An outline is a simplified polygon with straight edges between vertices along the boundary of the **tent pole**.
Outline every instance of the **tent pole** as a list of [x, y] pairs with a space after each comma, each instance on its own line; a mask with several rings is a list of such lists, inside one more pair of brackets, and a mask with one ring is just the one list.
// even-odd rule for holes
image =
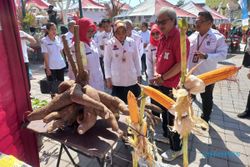
[[80, 17], [81, 19], [83, 17], [82, 6], [82, 1], [80, 0], [78, 0], [79, 4]]
[[26, 15], [25, 8], [26, 4], [26, 0], [21, 0], [22, 9], [22, 13], [23, 19]]

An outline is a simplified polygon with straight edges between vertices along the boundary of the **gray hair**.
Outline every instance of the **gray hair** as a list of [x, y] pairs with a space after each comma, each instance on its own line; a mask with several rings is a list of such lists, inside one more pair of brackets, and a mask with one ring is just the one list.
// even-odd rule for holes
[[175, 20], [175, 25], [177, 25], [177, 15], [175, 11], [172, 7], [162, 7], [157, 15], [158, 18], [160, 15], [165, 15], [171, 19], [171, 20]]
[[71, 20], [72, 21], [68, 22], [68, 28], [69, 28], [77, 23], [75, 22], [77, 21]]

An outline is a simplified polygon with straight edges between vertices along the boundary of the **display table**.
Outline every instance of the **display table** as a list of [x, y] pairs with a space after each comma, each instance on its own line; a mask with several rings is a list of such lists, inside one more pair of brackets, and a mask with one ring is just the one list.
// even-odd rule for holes
[[[106, 121], [102, 119], [98, 119], [94, 127], [93, 127], [83, 135], [76, 134], [76, 129], [72, 128], [68, 128], [68, 127], [63, 130], [59, 130], [54, 133], [47, 133], [48, 124], [44, 124], [42, 120], [32, 121], [25, 125], [26, 128], [56, 141], [61, 143], [61, 147], [59, 153], [57, 164], [59, 166], [61, 158], [62, 150], [64, 149], [74, 165], [78, 166], [74, 161], [68, 150], [69, 149], [76, 151], [76, 152], [91, 158], [96, 158], [101, 167], [105, 165], [106, 155], [110, 151], [112, 158], [113, 150], [113, 146], [117, 143], [119, 139], [119, 135], [115, 132], [107, 125]], [[120, 129], [126, 133], [127, 131], [127, 126], [125, 122], [126, 116], [121, 115], [118, 123], [120, 128]]]

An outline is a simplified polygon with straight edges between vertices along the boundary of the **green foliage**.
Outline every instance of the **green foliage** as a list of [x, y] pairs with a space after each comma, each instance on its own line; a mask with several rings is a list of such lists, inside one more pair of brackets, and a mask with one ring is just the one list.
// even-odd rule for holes
[[179, 0], [176, 5], [177, 6], [179, 7], [183, 5], [184, 4], [184, 0]]
[[25, 16], [22, 20], [22, 25], [24, 30], [28, 30], [31, 26], [35, 24], [35, 16], [31, 13], [27, 12]]
[[48, 104], [49, 103], [45, 100], [42, 100], [35, 98], [31, 100], [33, 110], [40, 108]]

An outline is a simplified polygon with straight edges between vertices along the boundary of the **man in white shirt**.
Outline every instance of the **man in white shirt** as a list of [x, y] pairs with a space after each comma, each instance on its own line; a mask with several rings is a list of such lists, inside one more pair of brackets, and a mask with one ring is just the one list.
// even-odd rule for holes
[[[127, 36], [133, 39], [134, 39], [135, 42], [139, 52], [139, 58], [141, 58], [141, 54], [142, 56], [144, 50], [143, 45], [142, 39], [140, 35], [134, 30], [133, 29], [133, 24], [131, 20], [127, 19], [123, 21], [126, 23], [127, 32]], [[141, 66], [141, 61], [140, 63], [140, 68]]]
[[103, 56], [104, 52], [105, 44], [106, 46], [109, 40], [110, 40], [112, 36], [112, 32], [111, 21], [108, 19], [104, 19], [101, 21], [102, 25], [102, 26], [104, 30], [101, 36], [100, 37], [99, 45], [101, 52], [101, 56]]
[[98, 27], [97, 31], [94, 36], [94, 40], [97, 45], [99, 46], [99, 43], [101, 39], [102, 33], [103, 35], [104, 30], [102, 26], [102, 25], [101, 21], [98, 25]]
[[142, 69], [142, 73], [145, 72], [146, 74], [146, 49], [150, 41], [150, 31], [148, 29], [148, 24], [147, 22], [143, 22], [141, 27], [141, 31], [140, 34], [142, 39], [143, 45], [143, 54], [141, 55], [142, 57], [141, 56]]
[[73, 20], [71, 20], [68, 24], [68, 32], [65, 34], [68, 45], [70, 48], [73, 44], [74, 30], [74, 25], [76, 25], [76, 22]]
[[29, 66], [28, 51], [29, 47], [27, 45], [28, 41], [31, 45], [33, 45], [37, 42], [36, 41], [32, 36], [21, 30], [19, 30], [21, 41], [22, 50], [24, 62], [25, 64], [26, 70], [28, 81], [29, 91], [31, 87], [30, 83], [29, 74]]
[[[213, 19], [212, 15], [208, 12], [200, 12], [196, 21], [196, 29], [197, 31], [192, 34], [189, 38], [190, 42], [190, 51], [188, 61], [188, 66], [189, 70], [196, 65], [202, 61], [204, 62], [194, 71], [195, 76], [212, 70], [217, 69], [217, 64], [218, 62], [226, 59], [228, 47], [222, 34], [216, 30], [212, 29], [211, 27], [213, 24]], [[201, 93], [202, 105], [203, 114], [202, 114], [201, 118], [207, 122], [210, 120], [210, 116], [212, 111], [213, 103], [213, 94], [214, 84], [206, 86], [204, 93]]]
[[103, 30], [104, 30], [102, 34], [101, 32], [98, 43], [100, 54], [100, 62], [103, 73], [104, 78], [105, 77], [104, 66], [104, 60], [103, 62], [104, 56], [104, 52], [105, 48], [109, 41], [112, 37], [113, 36], [112, 32], [111, 21], [108, 19], [102, 19], [101, 23], [102, 25]]

